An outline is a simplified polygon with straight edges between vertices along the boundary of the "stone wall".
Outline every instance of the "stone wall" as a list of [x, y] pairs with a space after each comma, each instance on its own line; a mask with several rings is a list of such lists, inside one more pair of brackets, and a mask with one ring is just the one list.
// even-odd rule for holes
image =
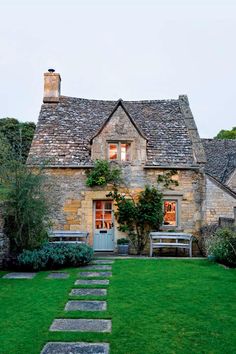
[[234, 218], [234, 209], [236, 206], [236, 200], [235, 196], [222, 187], [215, 181], [211, 177], [206, 177], [206, 192], [205, 199], [203, 204], [204, 220], [205, 224], [217, 224], [220, 217], [230, 218]]
[[[56, 229], [88, 231], [90, 235], [89, 243], [93, 245], [93, 204], [95, 200], [104, 200], [109, 199], [105, 196], [111, 191], [111, 186], [103, 189], [101, 187], [89, 188], [86, 185], [86, 169], [66, 168], [62, 169], [58, 168], [51, 168], [46, 171], [51, 182], [50, 195], [54, 203], [54, 206], [52, 215], [54, 227]], [[170, 190], [163, 191], [164, 197], [172, 198], [179, 201], [179, 226], [173, 229], [185, 232], [190, 232], [197, 235], [201, 226], [202, 216], [201, 209], [201, 205], [204, 193], [204, 179], [201, 173], [196, 170], [179, 170], [175, 178], [179, 181], [179, 186], [170, 191]], [[160, 169], [146, 168], [130, 164], [124, 167], [123, 172], [125, 177], [126, 185], [120, 188], [120, 192], [125, 192], [128, 186], [130, 192], [134, 195], [143, 190], [146, 184], [151, 184], [156, 185], [157, 175], [166, 172]], [[115, 239], [119, 238], [123, 236], [118, 230], [116, 221], [114, 219], [115, 233]]]
[[2, 268], [4, 261], [7, 257], [9, 252], [9, 243], [6, 237], [3, 232], [3, 215], [2, 217], [3, 210], [3, 206], [4, 205], [0, 204], [0, 269]]

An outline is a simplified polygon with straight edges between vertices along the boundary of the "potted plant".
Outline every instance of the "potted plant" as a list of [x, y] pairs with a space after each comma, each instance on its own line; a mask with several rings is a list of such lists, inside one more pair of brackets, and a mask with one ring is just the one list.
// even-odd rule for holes
[[117, 240], [118, 252], [119, 255], [128, 255], [129, 247], [129, 240], [126, 238], [122, 238]]

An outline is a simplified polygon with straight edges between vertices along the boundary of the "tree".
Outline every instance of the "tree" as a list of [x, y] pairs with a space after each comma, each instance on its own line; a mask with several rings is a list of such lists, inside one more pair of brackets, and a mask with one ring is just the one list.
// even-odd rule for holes
[[0, 199], [4, 201], [4, 232], [9, 237], [10, 243], [10, 248], [13, 253], [18, 253], [25, 249], [33, 249], [41, 245], [47, 238], [47, 234], [50, 224], [48, 198], [46, 198], [46, 193], [44, 189], [45, 176], [43, 175], [42, 170], [34, 171], [18, 159], [12, 159], [10, 154], [10, 158], [4, 160], [4, 162], [0, 166]]
[[149, 239], [149, 233], [152, 231], [159, 231], [163, 221], [164, 212], [163, 207], [163, 195], [160, 189], [172, 189], [172, 186], [178, 186], [178, 181], [171, 178], [178, 173], [176, 170], [172, 170], [157, 176], [157, 189], [153, 186], [146, 186], [145, 189], [135, 196], [133, 196], [127, 189], [127, 193], [123, 194], [119, 193], [117, 188], [116, 188], [106, 196], [111, 197], [115, 201], [117, 209], [115, 216], [119, 224], [118, 229], [123, 232], [126, 232], [130, 240], [138, 255], [142, 253]]
[[144, 191], [140, 192], [135, 199], [130, 195], [125, 195], [121, 194], [116, 190], [107, 195], [115, 200], [117, 208], [115, 215], [119, 224], [119, 230], [123, 232], [127, 232], [128, 236], [138, 255], [140, 255], [144, 249], [148, 241], [149, 233], [153, 230], [159, 230], [163, 219], [163, 210], [162, 193], [158, 191], [155, 187], [146, 186]]
[[234, 127], [230, 130], [221, 130], [217, 135], [215, 138], [218, 139], [236, 139], [236, 127]]
[[35, 130], [36, 125], [32, 122], [25, 122], [23, 123], [14, 118], [2, 118], [0, 121], [0, 145], [3, 138], [4, 137], [11, 147], [14, 154], [22, 159], [23, 162], [25, 162], [27, 158], [33, 137]]

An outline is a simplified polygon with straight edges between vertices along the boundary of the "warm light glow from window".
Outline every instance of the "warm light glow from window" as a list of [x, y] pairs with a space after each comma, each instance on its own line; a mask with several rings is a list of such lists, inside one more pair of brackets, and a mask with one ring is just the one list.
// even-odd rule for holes
[[164, 203], [164, 225], [177, 226], [177, 201], [165, 200]]
[[117, 144], [109, 144], [109, 159], [112, 160], [117, 160], [118, 158], [118, 148]]
[[129, 161], [130, 159], [130, 144], [121, 144], [121, 161]]

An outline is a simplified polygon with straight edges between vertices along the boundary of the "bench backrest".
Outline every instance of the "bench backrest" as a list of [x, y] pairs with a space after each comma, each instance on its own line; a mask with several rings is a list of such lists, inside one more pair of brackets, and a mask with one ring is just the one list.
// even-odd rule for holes
[[151, 232], [149, 235], [149, 236], [151, 240], [166, 239], [173, 239], [178, 240], [182, 239], [183, 240], [189, 240], [189, 241], [194, 237], [190, 234], [183, 233], [169, 232]]

